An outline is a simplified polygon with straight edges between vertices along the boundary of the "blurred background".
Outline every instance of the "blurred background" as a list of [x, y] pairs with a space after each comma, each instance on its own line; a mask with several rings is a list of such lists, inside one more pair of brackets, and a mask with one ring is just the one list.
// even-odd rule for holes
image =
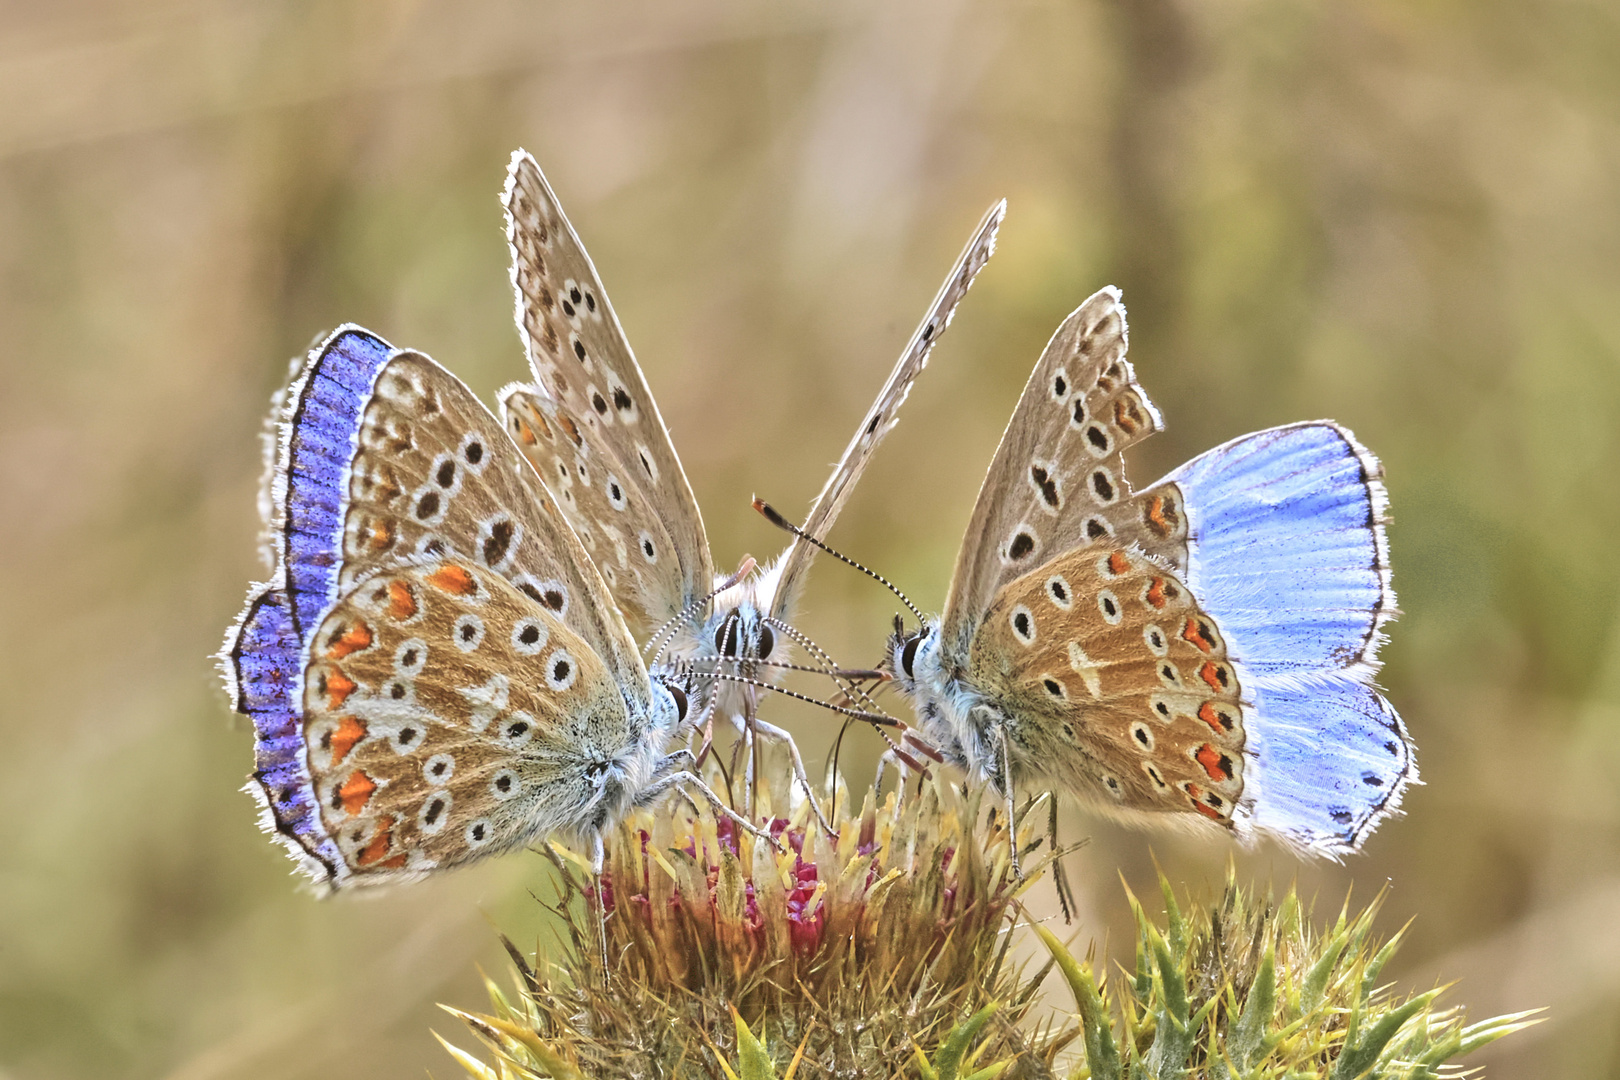
[[[0, 1078], [455, 1075], [429, 1027], [470, 1042], [432, 1003], [480, 1004], [477, 966], [502, 972], [496, 929], [536, 941], [543, 861], [522, 854], [366, 901], [310, 901], [238, 790], [250, 765], [250, 732], [230, 713], [208, 658], [255, 578], [259, 433], [268, 398], [312, 338], [347, 320], [433, 354], [486, 396], [521, 374], [497, 194], [513, 147], [534, 151], [597, 263], [684, 457], [721, 566], [775, 553], [782, 539], [747, 507], [754, 492], [802, 514], [985, 206], [1009, 198], [999, 247], [831, 539], [937, 610], [979, 481], [1030, 366], [1061, 317], [1104, 283], [1124, 288], [1138, 374], [1170, 425], [1132, 459], [1138, 484], [1229, 436], [1324, 415], [1348, 423], [1388, 466], [1395, 579], [1403, 603], [1382, 679], [1418, 741], [1424, 785], [1348, 866], [1304, 865], [1275, 847], [1235, 856], [1244, 880], [1302, 885], [1326, 914], [1389, 883], [1384, 932], [1416, 920], [1391, 975], [1406, 988], [1459, 978], [1450, 998], [1476, 1014], [1551, 1005], [1550, 1022], [1471, 1059], [1497, 1078], [1620, 1075], [1620, 121], [1620, 9], [1587, 0], [1284, 2], [1277, 0], [690, 0], [652, 5], [470, 1], [0, 2], [0, 850]], [[1119, 875], [1151, 892], [1154, 854], [1178, 883], [1214, 895], [1231, 851], [1076, 818], [1082, 937], [1130, 941]], [[875, 662], [895, 601], [847, 569], [817, 567], [802, 624], [848, 664]], [[782, 709], [817, 766], [835, 730], [824, 715]], [[843, 762], [857, 783], [871, 774], [873, 740], [852, 733]]]

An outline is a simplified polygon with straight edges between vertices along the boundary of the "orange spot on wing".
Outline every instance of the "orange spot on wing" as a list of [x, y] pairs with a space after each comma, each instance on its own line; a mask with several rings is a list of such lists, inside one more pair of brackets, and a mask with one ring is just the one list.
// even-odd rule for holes
[[449, 564], [436, 571], [427, 578], [428, 582], [443, 591], [457, 595], [470, 595], [476, 590], [476, 584], [470, 572], [464, 567], [454, 564]]
[[395, 538], [392, 524], [384, 519], [374, 519], [371, 524], [370, 533], [370, 546], [373, 552], [385, 550], [392, 546]]
[[1123, 551], [1115, 551], [1109, 555], [1109, 569], [1115, 576], [1125, 574], [1130, 568], [1130, 562]]
[[529, 446], [537, 445], [538, 440], [529, 424], [520, 418], [517, 422], [519, 441], [523, 444]]
[[374, 642], [371, 628], [362, 620], [357, 619], [328, 649], [327, 654], [330, 659], [340, 659], [358, 651], [368, 648]]
[[1202, 623], [1194, 617], [1188, 617], [1181, 637], [1206, 653], [1213, 651], [1215, 645], [1214, 641], [1209, 638]]
[[1197, 750], [1194, 756], [1212, 780], [1231, 780], [1230, 760], [1223, 753], [1211, 744], [1206, 743]]
[[356, 816], [362, 811], [377, 787], [376, 783], [361, 770], [356, 770], [337, 790], [344, 808], [350, 816]]
[[1213, 702], [1205, 702], [1198, 711], [1198, 718], [1207, 724], [1218, 734], [1225, 734], [1229, 731], [1229, 727], [1222, 720], [1215, 707]]
[[[368, 845], [360, 853], [356, 862], [362, 867], [367, 867], [380, 862], [386, 858], [391, 845], [391, 832], [395, 820], [391, 815], [381, 819], [377, 833]], [[403, 853], [395, 857], [403, 861], [404, 857]], [[393, 860], [389, 860], [384, 866], [389, 866]]]
[[327, 709], [332, 710], [338, 709], [355, 689], [357, 685], [339, 670], [334, 668], [326, 674], [324, 681], [324, 687], [328, 700]]
[[1225, 686], [1220, 677], [1221, 671], [1220, 666], [1211, 661], [1206, 661], [1199, 669], [1199, 677], [1214, 690], [1218, 692], [1224, 690]]
[[367, 732], [366, 725], [353, 715], [344, 715], [339, 721], [337, 729], [331, 736], [330, 743], [332, 754], [332, 766], [338, 765], [359, 741], [364, 738]]
[[1146, 595], [1147, 600], [1155, 609], [1163, 609], [1167, 601], [1164, 579], [1156, 577], [1152, 581]]
[[1172, 530], [1172, 525], [1164, 514], [1165, 500], [1162, 496], [1154, 496], [1150, 501], [1147, 516], [1150, 523], [1160, 535], [1168, 535]]
[[1220, 822], [1224, 820], [1220, 812], [1200, 801], [1195, 799], [1192, 803], [1193, 808], [1208, 818], [1215, 821]]
[[1114, 410], [1116, 425], [1129, 434], [1134, 434], [1139, 426], [1140, 416], [1134, 408], [1134, 404], [1129, 402], [1127, 398], [1123, 397], [1116, 401]]
[[389, 616], [398, 621], [408, 620], [416, 614], [418, 609], [416, 601], [408, 584], [402, 581], [394, 580], [387, 585], [390, 601], [388, 612]]

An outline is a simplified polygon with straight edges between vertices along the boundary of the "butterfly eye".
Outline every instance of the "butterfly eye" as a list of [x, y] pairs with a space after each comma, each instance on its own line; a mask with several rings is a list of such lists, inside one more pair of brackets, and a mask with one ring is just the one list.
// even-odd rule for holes
[[760, 629], [758, 640], [757, 657], [762, 660], [770, 655], [774, 647], [774, 635], [770, 627], [763, 624]]
[[901, 661], [902, 668], [907, 678], [914, 678], [914, 663], [918, 649], [922, 639], [920, 634], [909, 639], [906, 643], [902, 652]]
[[678, 687], [665, 685], [673, 699], [677, 710], [677, 722], [684, 722], [688, 714], [689, 702], [686, 693]]

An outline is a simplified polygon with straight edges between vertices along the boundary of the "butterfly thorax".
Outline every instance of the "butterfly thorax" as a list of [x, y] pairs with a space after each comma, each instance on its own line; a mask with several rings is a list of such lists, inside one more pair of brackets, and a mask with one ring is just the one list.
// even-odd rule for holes
[[933, 618], [909, 634], [898, 628], [890, 639], [885, 665], [903, 697], [913, 708], [919, 722], [920, 734], [950, 763], [980, 782], [990, 780], [995, 776], [994, 758], [984, 738], [991, 703], [959, 677], [941, 645], [940, 621]]

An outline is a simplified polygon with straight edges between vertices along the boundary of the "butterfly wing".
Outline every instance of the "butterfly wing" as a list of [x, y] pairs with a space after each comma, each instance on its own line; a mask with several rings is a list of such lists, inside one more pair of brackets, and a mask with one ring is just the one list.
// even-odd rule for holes
[[388, 883], [505, 851], [556, 831], [577, 836], [590, 821], [593, 785], [585, 775], [590, 762], [634, 753], [650, 744], [645, 683], [622, 685], [587, 643], [553, 612], [513, 586], [506, 578], [471, 560], [451, 559], [382, 571], [358, 583], [330, 611], [307, 645], [302, 700], [311, 789], [326, 834], [341, 854], [334, 884]]
[[1304, 674], [1337, 674], [1362, 682], [1376, 673], [1383, 628], [1396, 612], [1384, 526], [1388, 502], [1379, 461], [1338, 424], [1322, 421], [1289, 425], [1241, 437], [1193, 458], [1143, 495], [1174, 485], [1188, 520], [1186, 571], [1188, 584], [1219, 616], [1234, 642], [1242, 641], [1241, 659], [1246, 671], [1261, 679]]
[[998, 589], [1047, 560], [1072, 549], [1126, 539], [1136, 523], [1122, 524], [1121, 506], [1137, 510], [1124, 474], [1122, 451], [1163, 427], [1159, 413], [1136, 382], [1127, 358], [1127, 324], [1118, 291], [1110, 286], [1089, 297], [1056, 331], [1029, 378], [986, 475], [960, 551], [942, 618], [942, 646], [950, 656], [961, 657]]
[[252, 787], [266, 805], [269, 824], [318, 880], [341, 884], [348, 856], [324, 827], [308, 763], [305, 665], [319, 626], [377, 573], [457, 556], [480, 575], [500, 577], [512, 591], [562, 624], [578, 643], [575, 655], [594, 658], [619, 689], [618, 723], [649, 712], [650, 685], [633, 642], [601, 579], [540, 481], [489, 413], [463, 384], [422, 354], [398, 350], [359, 328], [345, 327], [313, 351], [286, 395], [274, 481], [271, 533], [280, 564], [275, 580], [258, 591], [225, 644], [224, 667], [237, 708], [255, 720], [257, 765]]
[[[880, 443], [898, 421], [898, 414], [915, 380], [927, 364], [932, 349], [952, 319], [954, 310], [994, 251], [996, 235], [1007, 209], [1004, 199], [987, 212], [958, 259], [821, 492], [817, 496], [802, 527], [808, 535], [824, 539]], [[769, 609], [775, 617], [787, 617], [816, 550], [812, 545], [796, 539], [778, 561]]]
[[1237, 675], [1227, 657], [1224, 636], [1182, 582], [1152, 561], [1122, 547], [1097, 546], [1066, 552], [1006, 584], [997, 593], [972, 641], [965, 678], [1004, 718], [1014, 759], [1014, 773], [1039, 776], [1106, 810], [1126, 815], [1163, 811], [1195, 813], [1230, 828], [1244, 794], [1244, 712]]
[[[504, 194], [518, 325], [537, 385], [511, 388], [501, 395], [506, 422], [548, 484], [556, 484], [566, 518], [590, 543], [604, 570], [614, 565], [611, 591], [620, 608], [639, 626], [659, 625], [712, 587], [713, 570], [700, 512], [655, 402], [594, 267], [533, 158], [521, 150], [514, 153]], [[520, 422], [541, 436], [550, 423], [558, 425], [558, 441], [521, 441]], [[646, 560], [637, 550], [644, 532], [656, 548], [655, 560]]]
[[1217, 615], [1252, 701], [1250, 735], [1254, 785], [1264, 796], [1254, 802], [1254, 825], [1302, 849], [1335, 857], [1356, 850], [1382, 819], [1396, 811], [1406, 787], [1418, 778], [1413, 743], [1395, 709], [1371, 685], [1384, 626], [1396, 613], [1384, 527], [1387, 503], [1379, 461], [1341, 426], [1326, 421], [1295, 424], [1241, 437], [1199, 456], [1141, 494], [1184, 507], [1186, 580], [1200, 600]]

